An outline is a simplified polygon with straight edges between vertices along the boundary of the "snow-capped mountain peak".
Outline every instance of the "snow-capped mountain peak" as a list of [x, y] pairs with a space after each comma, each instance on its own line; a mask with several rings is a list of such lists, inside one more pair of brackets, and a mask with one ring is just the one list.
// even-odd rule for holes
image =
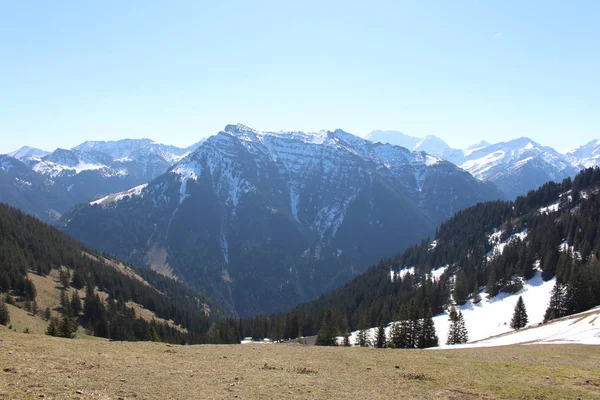
[[571, 150], [566, 152], [565, 156], [572, 164], [581, 168], [587, 168], [599, 165], [600, 163], [600, 139], [595, 139], [576, 149]]
[[51, 153], [43, 150], [27, 146], [24, 146], [19, 149], [15, 151], [11, 152], [6, 155], [8, 155], [19, 160], [28, 159], [39, 159]]
[[413, 149], [415, 151], [424, 151], [430, 154], [438, 156], [442, 156], [446, 150], [451, 150], [450, 146], [441, 139], [437, 137], [432, 135], [428, 135], [422, 139], [419, 143], [417, 143]]

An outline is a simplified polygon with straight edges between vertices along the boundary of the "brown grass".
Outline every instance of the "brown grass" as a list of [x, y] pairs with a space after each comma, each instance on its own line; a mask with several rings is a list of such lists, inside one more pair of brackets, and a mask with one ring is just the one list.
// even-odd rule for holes
[[585, 399], [600, 398], [600, 347], [575, 345], [541, 345], [435, 351], [346, 348], [322, 348], [311, 346], [285, 345], [175, 346], [157, 343], [132, 343], [74, 340], [13, 333], [0, 326], [0, 398], [21, 399], [47, 398], [52, 399], [176, 399], [395, 399], [399, 398], [420, 399]]

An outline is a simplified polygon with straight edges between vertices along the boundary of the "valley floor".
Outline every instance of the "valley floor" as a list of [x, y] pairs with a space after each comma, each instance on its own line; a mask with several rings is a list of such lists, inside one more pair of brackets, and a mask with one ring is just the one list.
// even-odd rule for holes
[[513, 399], [583, 399], [600, 398], [600, 347], [579, 345], [527, 345], [504, 347], [431, 351], [360, 348], [326, 348], [294, 344], [284, 345], [174, 346], [158, 343], [129, 343], [98, 340], [72, 340], [16, 333], [0, 327], [0, 399], [135, 399], [231, 399], [269, 399], [278, 398], [317, 399], [385, 399], [399, 398], [440, 399], [502, 398]]

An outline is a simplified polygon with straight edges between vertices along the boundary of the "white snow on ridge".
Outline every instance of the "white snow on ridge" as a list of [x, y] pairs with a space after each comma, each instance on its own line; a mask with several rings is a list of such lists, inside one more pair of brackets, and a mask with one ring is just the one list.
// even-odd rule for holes
[[553, 212], [557, 212], [559, 209], [559, 202], [556, 203], [548, 206], [540, 208], [539, 211], [540, 214], [548, 214]]
[[74, 166], [70, 166], [59, 164], [53, 162], [47, 161], [43, 161], [33, 166], [33, 170], [39, 173], [53, 177], [56, 177], [64, 171], [75, 172], [73, 173], [78, 174], [83, 171], [89, 170], [93, 170], [108, 169], [107, 165], [97, 164], [93, 164], [82, 162]]
[[409, 274], [414, 276], [415, 272], [415, 268], [413, 267], [404, 267], [398, 271], [390, 270], [390, 277], [391, 281], [394, 281], [399, 278], [403, 279]]
[[496, 257], [500, 256], [503, 252], [505, 247], [513, 241], [517, 239], [524, 240], [527, 236], [527, 228], [521, 232], [512, 235], [504, 241], [500, 243], [498, 243], [503, 231], [498, 231], [491, 235], [489, 239], [491, 243], [496, 245], [488, 253], [486, 257], [488, 261], [489, 261]]
[[148, 184], [143, 184], [122, 192], [111, 194], [100, 199], [90, 202], [90, 205], [104, 205], [122, 200], [123, 199], [141, 195], [142, 191]]
[[439, 280], [442, 275], [449, 267], [448, 263], [447, 265], [443, 266], [431, 271], [431, 279], [434, 280]]

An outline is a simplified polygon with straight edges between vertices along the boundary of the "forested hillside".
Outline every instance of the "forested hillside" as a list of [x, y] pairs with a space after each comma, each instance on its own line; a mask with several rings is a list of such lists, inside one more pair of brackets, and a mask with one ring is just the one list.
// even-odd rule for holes
[[[239, 341], [239, 326], [235, 320], [226, 320], [222, 312], [206, 298], [179, 282], [145, 269], [138, 271], [106, 256], [101, 255], [77, 242], [65, 234], [36, 219], [8, 206], [0, 204], [0, 289], [2, 301], [26, 310], [33, 314], [44, 314], [48, 325], [47, 333], [62, 336], [72, 336], [79, 326], [83, 326], [88, 334], [119, 340], [158, 340], [177, 343], [231, 343]], [[53, 274], [60, 276], [61, 302], [46, 310], [37, 310], [37, 292], [32, 275], [43, 277]], [[152, 313], [158, 319], [149, 321], [136, 314], [132, 303]], [[57, 312], [61, 318], [50, 317]]]
[[325, 311], [332, 310], [339, 333], [359, 328], [361, 316], [368, 326], [375, 326], [381, 319], [386, 322], [405, 318], [406, 305], [429, 303], [435, 315], [453, 304], [462, 305], [469, 299], [475, 299], [484, 288], [492, 296], [502, 291], [512, 293], [517, 292], [526, 280], [534, 276], [536, 270], [540, 270], [545, 281], [557, 276], [557, 283], [545, 319], [550, 319], [586, 310], [600, 303], [600, 194], [600, 168], [584, 170], [573, 179], [567, 179], [560, 183], [548, 183], [513, 202], [496, 201], [481, 203], [457, 213], [437, 229], [435, 240], [428, 239], [396, 256], [384, 259], [339, 289], [314, 301], [299, 306], [287, 313], [271, 316], [261, 316], [244, 321], [244, 333], [249, 336], [283, 338], [317, 334]]

